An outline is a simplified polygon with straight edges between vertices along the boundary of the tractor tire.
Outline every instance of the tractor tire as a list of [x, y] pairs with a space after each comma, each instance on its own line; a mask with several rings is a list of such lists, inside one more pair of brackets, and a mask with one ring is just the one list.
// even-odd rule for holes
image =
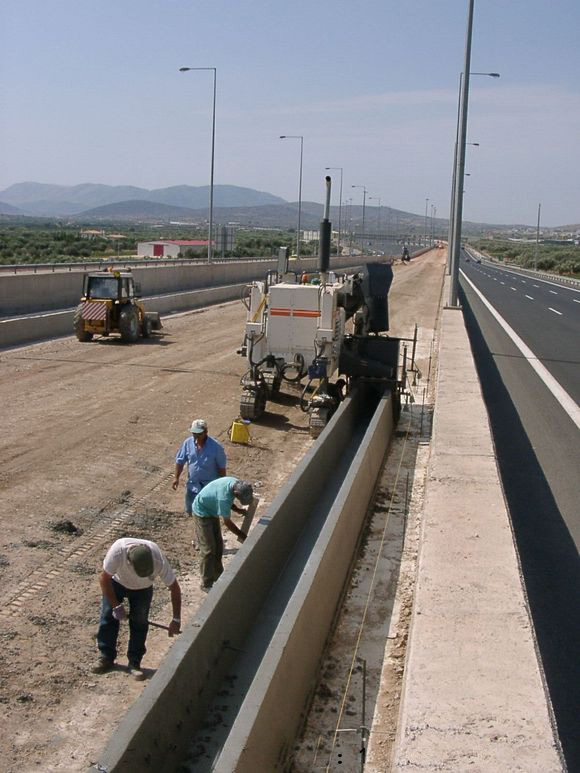
[[119, 315], [119, 321], [118, 325], [120, 334], [122, 340], [129, 343], [133, 343], [138, 340], [140, 327], [138, 311], [133, 305], [128, 305], [122, 309]]
[[79, 305], [75, 311], [73, 319], [73, 325], [75, 334], [77, 338], [80, 342], [90, 342], [93, 338], [93, 333], [85, 331], [84, 326], [84, 321], [81, 314], [81, 305]]
[[142, 326], [142, 334], [143, 338], [150, 338], [152, 333], [152, 328], [153, 324], [151, 319], [144, 315]]

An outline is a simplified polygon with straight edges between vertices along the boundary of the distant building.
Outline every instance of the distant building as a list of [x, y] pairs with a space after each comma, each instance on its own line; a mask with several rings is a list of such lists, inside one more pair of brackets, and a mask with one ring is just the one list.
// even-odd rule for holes
[[182, 257], [188, 251], [202, 254], [207, 251], [208, 245], [208, 241], [198, 240], [158, 240], [160, 241], [142, 242], [137, 244], [137, 256], [142, 257], [165, 258], [173, 258]]

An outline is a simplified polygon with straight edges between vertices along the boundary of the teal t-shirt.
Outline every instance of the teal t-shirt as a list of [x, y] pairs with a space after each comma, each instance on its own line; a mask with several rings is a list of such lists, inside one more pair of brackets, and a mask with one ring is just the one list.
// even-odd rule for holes
[[229, 518], [234, 499], [233, 484], [237, 482], [237, 478], [227, 476], [215, 479], [206, 485], [196, 496], [193, 503], [193, 513], [198, 516], [203, 517], [216, 517], [221, 516], [225, 518]]

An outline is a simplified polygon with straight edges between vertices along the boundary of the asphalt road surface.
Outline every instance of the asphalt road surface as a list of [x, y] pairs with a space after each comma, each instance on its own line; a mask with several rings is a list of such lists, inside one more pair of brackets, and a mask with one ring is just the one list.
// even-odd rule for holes
[[[485, 262], [466, 261], [462, 255], [460, 297], [490, 419], [504, 491], [509, 509], [540, 653], [561, 742], [569, 770], [580, 770], [580, 611], [580, 508], [578, 504], [580, 459], [580, 431], [578, 425], [578, 404], [580, 397], [580, 293], [576, 288], [535, 278]], [[524, 344], [519, 347], [497, 317], [501, 317]]]

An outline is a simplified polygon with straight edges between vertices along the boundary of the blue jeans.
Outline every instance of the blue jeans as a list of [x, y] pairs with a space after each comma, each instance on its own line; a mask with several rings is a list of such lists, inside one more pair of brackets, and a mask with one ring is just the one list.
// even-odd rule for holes
[[[112, 584], [117, 598], [120, 604], [127, 598], [129, 603], [129, 640], [127, 652], [129, 663], [138, 666], [146, 651], [145, 643], [148, 631], [148, 616], [153, 594], [153, 587], [137, 590], [128, 589], [113, 579]], [[111, 605], [107, 598], [103, 596], [100, 622], [96, 638], [98, 647], [102, 656], [114, 661], [117, 655], [117, 641], [119, 629], [119, 622], [113, 617]]]
[[209, 481], [204, 481], [193, 484], [188, 481], [185, 491], [185, 512], [189, 515], [193, 515], [192, 505], [194, 500], [197, 495], [204, 487]]

